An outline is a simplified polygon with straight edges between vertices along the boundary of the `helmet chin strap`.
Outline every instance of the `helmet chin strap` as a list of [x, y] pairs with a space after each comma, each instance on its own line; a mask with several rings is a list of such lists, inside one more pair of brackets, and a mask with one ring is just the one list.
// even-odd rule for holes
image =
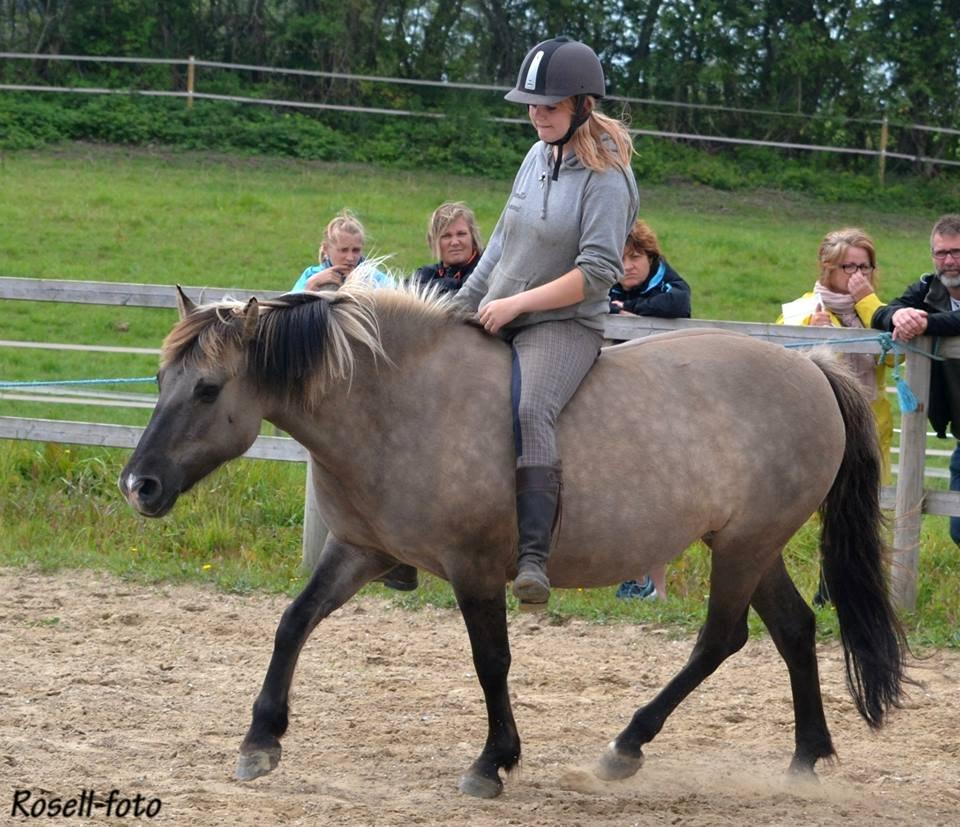
[[558, 180], [559, 173], [563, 158], [563, 147], [572, 137], [578, 128], [590, 118], [592, 111], [586, 108], [586, 95], [576, 95], [575, 100], [575, 106], [570, 125], [564, 136], [555, 141], [548, 142], [549, 145], [557, 147], [556, 155], [552, 177], [554, 181]]

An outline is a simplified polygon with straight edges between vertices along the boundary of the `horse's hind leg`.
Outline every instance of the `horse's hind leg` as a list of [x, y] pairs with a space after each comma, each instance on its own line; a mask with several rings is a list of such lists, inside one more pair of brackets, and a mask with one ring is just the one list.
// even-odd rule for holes
[[453, 578], [454, 589], [469, 635], [475, 668], [484, 694], [488, 717], [488, 735], [482, 752], [459, 781], [459, 791], [481, 798], [494, 798], [504, 789], [499, 770], [510, 771], [518, 763], [520, 756], [520, 740], [510, 704], [507, 681], [511, 659], [508, 637], [506, 613], [506, 599], [502, 581], [492, 582], [490, 588], [478, 591], [475, 578], [469, 585], [461, 584], [458, 578]]
[[321, 620], [341, 606], [371, 579], [389, 568], [387, 559], [375, 552], [340, 543], [329, 534], [312, 576], [304, 589], [284, 612], [276, 632], [273, 654], [260, 692], [254, 704], [252, 721], [240, 748], [236, 774], [240, 780], [250, 780], [270, 772], [277, 766], [281, 755], [280, 738], [287, 730], [289, 692], [299, 654], [308, 637]]
[[605, 780], [617, 780], [629, 777], [639, 770], [643, 762], [642, 746], [653, 739], [676, 707], [728, 657], [740, 649], [748, 639], [747, 614], [749, 599], [757, 581], [745, 568], [725, 561], [714, 546], [711, 590], [706, 619], [687, 662], [678, 674], [647, 704], [635, 712], [630, 723], [609, 746], [595, 768], [596, 775]]
[[752, 604], [767, 627], [776, 646], [789, 670], [795, 717], [795, 751], [789, 768], [792, 773], [813, 775], [816, 760], [835, 754], [825, 718], [818, 673], [815, 642], [815, 616], [797, 591], [786, 570], [782, 557], [778, 557], [777, 561], [764, 575], [752, 599]]

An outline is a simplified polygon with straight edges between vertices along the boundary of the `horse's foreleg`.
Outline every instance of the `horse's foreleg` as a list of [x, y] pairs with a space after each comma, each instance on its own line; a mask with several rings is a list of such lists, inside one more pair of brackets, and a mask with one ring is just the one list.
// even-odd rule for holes
[[278, 765], [281, 755], [280, 738], [287, 730], [289, 692], [300, 651], [311, 633], [321, 620], [341, 606], [372, 578], [389, 568], [389, 563], [375, 552], [360, 549], [340, 543], [331, 535], [327, 539], [314, 572], [305, 588], [284, 612], [276, 632], [273, 653], [261, 690], [253, 706], [252, 721], [240, 748], [236, 774], [240, 780], [250, 780], [270, 772]]
[[595, 773], [604, 780], [617, 780], [629, 777], [639, 770], [643, 762], [642, 747], [656, 736], [669, 716], [683, 700], [727, 658], [742, 647], [748, 638], [747, 617], [748, 602], [754, 583], [717, 586], [724, 576], [719, 572], [715, 553], [711, 592], [706, 620], [699, 634], [693, 650], [685, 666], [655, 697], [652, 701], [635, 712], [630, 723], [611, 743], [595, 767]]
[[458, 784], [460, 791], [480, 798], [493, 798], [501, 793], [503, 786], [499, 771], [503, 769], [508, 772], [518, 763], [520, 755], [520, 741], [508, 695], [507, 678], [511, 660], [507, 630], [505, 591], [501, 582], [487, 594], [479, 595], [471, 587], [460, 587], [454, 583], [454, 588], [470, 639], [475, 668], [484, 694], [488, 717], [488, 735], [483, 751], [463, 776]]
[[788, 667], [792, 691], [795, 719], [795, 752], [790, 765], [790, 772], [800, 775], [815, 776], [814, 767], [817, 760], [835, 754], [825, 718], [817, 665], [815, 641], [816, 624], [814, 614], [797, 591], [787, 572], [781, 557], [763, 577], [752, 599], [752, 604], [767, 627], [778, 650]]

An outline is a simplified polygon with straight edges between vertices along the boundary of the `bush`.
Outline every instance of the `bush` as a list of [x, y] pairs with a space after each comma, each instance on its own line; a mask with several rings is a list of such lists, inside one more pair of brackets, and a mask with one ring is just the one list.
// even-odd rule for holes
[[[69, 139], [122, 144], [157, 144], [194, 149], [282, 156], [325, 161], [356, 161], [409, 169], [422, 168], [476, 176], [502, 178], [511, 176], [531, 143], [529, 127], [492, 123], [484, 109], [464, 101], [447, 106], [444, 117], [396, 117], [328, 111], [310, 114], [258, 105], [198, 101], [189, 110], [183, 101], [128, 95], [38, 97], [13, 94], [0, 97], [0, 150], [31, 149]], [[863, 201], [895, 208], [918, 207], [941, 211], [960, 197], [960, 180], [956, 172], [939, 170], [934, 178], [918, 176], [910, 165], [891, 163], [886, 187], [879, 186], [874, 161], [854, 156], [833, 156], [823, 153], [792, 154], [772, 148], [748, 146], [710, 148], [639, 136], [633, 167], [639, 181], [655, 185], [669, 180], [690, 181], [725, 191], [761, 187], [805, 192], [829, 201]], [[424, 98], [413, 97], [380, 102], [415, 110], [429, 104]]]

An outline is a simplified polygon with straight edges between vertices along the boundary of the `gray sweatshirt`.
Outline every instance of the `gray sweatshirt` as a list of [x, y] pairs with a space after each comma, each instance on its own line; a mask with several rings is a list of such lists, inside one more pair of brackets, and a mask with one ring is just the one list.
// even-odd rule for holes
[[574, 318], [586, 326], [599, 330], [609, 309], [608, 290], [622, 275], [622, 254], [626, 238], [635, 221], [638, 209], [638, 193], [632, 169], [611, 168], [600, 173], [586, 169], [574, 153], [566, 154], [557, 181], [552, 181], [552, 147], [539, 141], [532, 146], [518, 171], [510, 197], [479, 262], [457, 295], [456, 301], [474, 312], [492, 300], [510, 296], [550, 282], [578, 266], [583, 273], [585, 298], [581, 302], [565, 307], [517, 316], [506, 328], [517, 328], [544, 321]]

